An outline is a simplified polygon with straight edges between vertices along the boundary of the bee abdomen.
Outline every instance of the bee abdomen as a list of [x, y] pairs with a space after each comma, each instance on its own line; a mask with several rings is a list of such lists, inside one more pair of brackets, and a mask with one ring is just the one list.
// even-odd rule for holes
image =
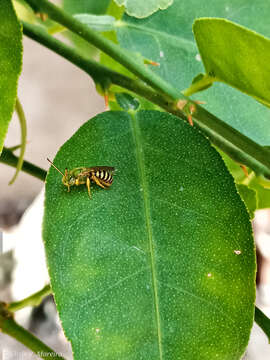
[[111, 183], [113, 178], [112, 179], [112, 175], [109, 171], [103, 170], [98, 170], [95, 172], [95, 176], [100, 179], [108, 183]]

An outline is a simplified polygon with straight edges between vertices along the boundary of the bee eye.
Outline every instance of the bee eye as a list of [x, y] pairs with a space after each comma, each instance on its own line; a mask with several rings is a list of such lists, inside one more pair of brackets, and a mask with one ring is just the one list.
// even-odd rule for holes
[[70, 177], [69, 182], [70, 185], [74, 185], [75, 183], [75, 178], [74, 177]]

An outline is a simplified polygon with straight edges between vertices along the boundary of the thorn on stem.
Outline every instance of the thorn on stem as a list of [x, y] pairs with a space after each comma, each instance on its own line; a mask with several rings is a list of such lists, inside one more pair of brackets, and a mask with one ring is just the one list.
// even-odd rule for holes
[[240, 164], [240, 166], [242, 169], [246, 177], [248, 177], [249, 176], [247, 168], [245, 165]]
[[105, 93], [104, 97], [105, 105], [105, 110], [108, 110], [109, 108], [109, 97], [108, 93]]
[[152, 60], [146, 59], [144, 59], [144, 64], [149, 65], [156, 66], [160, 66], [160, 63], [157, 62]]
[[44, 23], [48, 18], [48, 14], [44, 13], [42, 13], [38, 12], [37, 14], [36, 12], [36, 16], [42, 20]]
[[192, 119], [192, 115], [190, 113], [187, 117], [189, 123], [192, 127], [194, 124]]

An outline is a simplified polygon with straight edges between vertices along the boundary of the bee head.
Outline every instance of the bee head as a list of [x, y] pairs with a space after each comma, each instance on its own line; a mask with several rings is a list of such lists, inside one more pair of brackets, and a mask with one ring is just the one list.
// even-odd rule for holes
[[66, 186], [68, 187], [68, 191], [70, 191], [70, 186], [76, 185], [75, 184], [76, 179], [70, 173], [66, 167], [64, 174], [55, 166], [51, 160], [47, 158], [47, 159], [54, 168], [63, 176], [62, 179], [62, 183]]
[[68, 191], [70, 191], [70, 186], [71, 186], [75, 185], [75, 181], [76, 181], [75, 177], [71, 175], [67, 168], [66, 167], [64, 175], [62, 179], [62, 183], [66, 186], [68, 187]]

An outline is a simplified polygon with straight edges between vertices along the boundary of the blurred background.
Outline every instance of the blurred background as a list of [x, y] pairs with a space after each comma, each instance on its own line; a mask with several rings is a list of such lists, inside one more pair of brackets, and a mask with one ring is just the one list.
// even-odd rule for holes
[[[24, 43], [23, 69], [19, 82], [18, 95], [25, 112], [27, 123], [27, 143], [25, 159], [47, 170], [50, 166], [46, 158], [53, 159], [60, 146], [85, 122], [97, 114], [105, 110], [104, 99], [96, 92], [94, 83], [86, 74], [62, 58], [28, 38], [24, 37]], [[4, 230], [3, 245], [5, 252], [0, 258], [0, 299], [7, 302], [29, 295], [43, 287], [44, 274], [39, 272], [36, 266], [45, 265], [40, 240], [41, 220], [43, 205], [42, 198], [34, 208], [29, 222], [24, 227], [24, 231], [18, 231], [17, 225], [22, 215], [41, 191], [44, 186], [43, 182], [25, 173], [21, 172], [13, 185], [8, 185], [16, 169], [0, 163], [0, 229]], [[53, 301], [49, 297], [40, 308], [18, 315], [18, 321], [35, 333], [54, 349], [64, 354], [68, 358], [72, 358], [70, 348], [65, 339], [55, 312]], [[0, 335], [0, 347], [3, 351], [2, 359], [39, 359], [20, 344], [5, 335]], [[9, 126], [8, 134], [5, 143], [6, 147], [20, 144], [20, 126], [15, 114]], [[17, 280], [23, 272], [25, 280]], [[18, 264], [24, 257], [25, 261], [22, 265]], [[35, 240], [40, 244], [38, 249], [35, 244]]]
[[[19, 83], [19, 98], [24, 108], [28, 126], [27, 145], [25, 159], [47, 170], [49, 166], [46, 157], [53, 159], [60, 146], [86, 121], [97, 114], [105, 110], [103, 98], [97, 94], [94, 84], [89, 77], [80, 70], [57, 55], [28, 39], [24, 37], [24, 61], [22, 74]], [[34, 201], [44, 186], [43, 182], [22, 172], [12, 186], [7, 185], [16, 170], [0, 163], [0, 229], [4, 230], [3, 248], [4, 252], [0, 258], [0, 300], [5, 301], [18, 300], [42, 288], [48, 279], [45, 268], [44, 254], [40, 237], [43, 202], [42, 194]], [[56, 351], [62, 354], [68, 359], [72, 359], [71, 349], [63, 334], [52, 297], [47, 297], [40, 306], [34, 309], [28, 308], [16, 315], [18, 321], [33, 332]], [[259, 251], [258, 264], [258, 292], [257, 303], [264, 312], [270, 316], [270, 215], [269, 211], [258, 211], [254, 224], [254, 230]], [[270, 347], [264, 334], [257, 325], [254, 325], [249, 346], [243, 359], [252, 360], [263, 360], [270, 359]], [[5, 335], [0, 335], [0, 346], [2, 350], [2, 359], [39, 359], [20, 344]], [[14, 146], [20, 144], [20, 127], [15, 115], [10, 124], [5, 146]], [[26, 209], [29, 209], [19, 226], [20, 220]]]

